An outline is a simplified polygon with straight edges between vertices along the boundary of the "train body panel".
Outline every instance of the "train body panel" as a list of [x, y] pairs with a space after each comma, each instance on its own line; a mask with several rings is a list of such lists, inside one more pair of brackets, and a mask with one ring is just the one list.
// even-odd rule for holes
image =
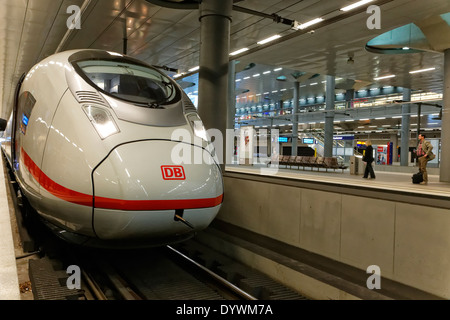
[[131, 240], [136, 239], [149, 239], [143, 235], [152, 234], [154, 237], [164, 239], [172, 236], [176, 238], [189, 238], [194, 236], [195, 232], [202, 230], [210, 224], [220, 209], [220, 206], [209, 208], [202, 208], [185, 210], [183, 216], [188, 221], [197, 228], [194, 230], [175, 219], [175, 210], [132, 211], [100, 209], [95, 208], [95, 232], [100, 240], [125, 239]]
[[41, 216], [67, 240], [79, 243], [108, 242], [119, 246], [117, 241], [132, 242], [134, 247], [145, 243], [160, 244], [185, 239], [208, 226], [220, 209], [223, 198], [223, 185], [220, 167], [214, 159], [204, 129], [193, 105], [178, 85], [165, 75], [137, 60], [114, 53], [98, 50], [73, 50], [51, 56], [36, 65], [24, 78], [8, 129], [12, 140], [1, 147], [11, 160], [11, 165], [21, 188], [31, 204]]
[[1, 148], [3, 151], [9, 164], [11, 165], [12, 149], [12, 140], [11, 142], [12, 136], [12, 123], [13, 119], [12, 114], [8, 119], [6, 128], [3, 135], [4, 139], [4, 140], [1, 145]]
[[42, 61], [34, 66], [24, 78], [18, 89], [17, 96], [16, 114], [13, 120], [15, 133], [13, 133], [15, 145], [11, 157], [11, 161], [14, 168], [16, 177], [18, 182], [21, 186], [22, 190], [29, 200], [34, 206], [38, 206], [40, 199], [40, 188], [39, 177], [35, 176], [37, 168], [41, 168], [44, 151], [48, 134], [53, 117], [63, 94], [68, 88], [64, 75], [65, 58], [58, 56], [53, 56]]

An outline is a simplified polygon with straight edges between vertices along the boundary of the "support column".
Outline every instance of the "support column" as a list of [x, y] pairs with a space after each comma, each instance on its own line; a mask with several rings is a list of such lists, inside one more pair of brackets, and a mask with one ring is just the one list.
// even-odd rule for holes
[[393, 163], [396, 162], [397, 162], [398, 158], [398, 152], [397, 154], [398, 148], [397, 149], [398, 143], [398, 138], [397, 134], [391, 134], [390, 141], [391, 142], [393, 143], [392, 158]]
[[[442, 126], [441, 135], [441, 147], [440, 168], [440, 182], [450, 182], [450, 117], [450, 49], [444, 50], [444, 82], [442, 114], [442, 118], [441, 122]], [[437, 154], [438, 150], [433, 150], [434, 153]]]
[[300, 91], [300, 83], [298, 82], [294, 82], [293, 104], [293, 108], [292, 113], [293, 111], [292, 122], [292, 148], [291, 155], [293, 156], [297, 156], [298, 144], [298, 115], [297, 115], [299, 107]]
[[228, 89], [228, 100], [227, 125], [227, 129], [235, 129], [236, 106], [236, 96], [235, 89], [236, 85], [235, 78], [235, 66], [236, 62], [237, 61], [233, 60], [229, 62]]
[[333, 145], [333, 135], [334, 127], [335, 111], [334, 113], [335, 107], [335, 77], [327, 75], [326, 80], [326, 106], [325, 121], [324, 144], [324, 157], [332, 157]]
[[[401, 145], [400, 166], [408, 166], [409, 162], [409, 144], [410, 136], [409, 132], [410, 126], [410, 111], [411, 109], [410, 104], [402, 105], [402, 115], [401, 138]], [[404, 88], [403, 95], [403, 101], [411, 101], [411, 89]]]
[[347, 89], [345, 95], [346, 107], [347, 109], [352, 108], [352, 103], [354, 99], [355, 94], [355, 90], [353, 89]]
[[200, 5], [200, 19], [201, 24], [200, 39], [200, 50], [199, 91], [198, 112], [207, 130], [212, 129], [219, 130], [222, 134], [222, 146], [218, 143], [221, 139], [215, 139], [215, 146], [223, 171], [225, 166], [224, 161], [226, 149], [226, 137], [228, 98], [228, 80], [230, 34], [231, 16], [233, 0], [224, 0], [220, 1], [210, 0], [203, 0]]
[[234, 155], [236, 144], [235, 140], [236, 136], [235, 131], [236, 105], [236, 94], [235, 70], [236, 60], [229, 61], [228, 89], [228, 97], [227, 120], [227, 132], [225, 146], [226, 144], [225, 164], [227, 165], [233, 163]]

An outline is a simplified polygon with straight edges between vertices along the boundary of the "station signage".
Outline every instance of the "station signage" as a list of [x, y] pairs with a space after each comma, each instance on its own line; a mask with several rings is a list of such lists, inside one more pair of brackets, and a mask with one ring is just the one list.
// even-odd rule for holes
[[354, 135], [336, 135], [338, 136], [334, 136], [333, 139], [334, 140], [354, 140]]

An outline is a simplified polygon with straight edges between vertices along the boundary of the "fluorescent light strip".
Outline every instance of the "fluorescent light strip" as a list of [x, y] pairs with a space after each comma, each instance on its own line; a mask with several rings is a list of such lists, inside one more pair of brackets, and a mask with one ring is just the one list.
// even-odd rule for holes
[[314, 19], [305, 23], [301, 24], [297, 27], [297, 29], [301, 29], [302, 30], [315, 24], [322, 22], [325, 19], [321, 18], [318, 18]]
[[384, 79], [393, 78], [397, 76], [395, 75], [387, 75], [389, 76], [385, 76], [374, 78], [374, 80], [380, 80]]
[[349, 11], [356, 8], [371, 2], [374, 0], [363, 0], [358, 2], [357, 2], [351, 5], [344, 7], [339, 10], [343, 11]]
[[265, 39], [258, 42], [256, 43], [261, 45], [269, 42], [270, 42], [277, 39], [281, 37], [281, 36], [277, 34], [278, 35], [275, 35]]
[[198, 66], [194, 67], [188, 70], [189, 72], [193, 72], [199, 70], [199, 68], [201, 67]]
[[432, 71], [436, 69], [437, 68], [432, 67], [434, 68], [421, 69], [421, 70], [410, 71], [409, 73], [412, 74], [423, 72]]
[[244, 52], [249, 50], [249, 48], [244, 48], [237, 50], [229, 54], [232, 56], [237, 55]]

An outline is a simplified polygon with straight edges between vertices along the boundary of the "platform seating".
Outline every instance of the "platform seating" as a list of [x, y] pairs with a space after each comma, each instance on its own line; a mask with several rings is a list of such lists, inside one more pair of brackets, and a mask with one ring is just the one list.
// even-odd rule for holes
[[327, 169], [332, 169], [335, 171], [336, 169], [340, 169], [343, 171], [349, 167], [342, 163], [339, 163], [337, 158], [333, 157], [325, 157], [324, 161], [324, 165], [327, 171], [329, 170]]
[[272, 165], [276, 165], [290, 167], [288, 168], [297, 167], [299, 170], [301, 166], [304, 171], [306, 167], [307, 168], [311, 168], [313, 171], [315, 167], [319, 172], [321, 168], [325, 169], [328, 173], [328, 169], [333, 169], [335, 172], [337, 168], [343, 171], [349, 167], [344, 164], [339, 162], [337, 158], [333, 157], [325, 157], [303, 156], [286, 156], [282, 155], [280, 156], [275, 156], [271, 157], [271, 160], [266, 163], [267, 166]]

